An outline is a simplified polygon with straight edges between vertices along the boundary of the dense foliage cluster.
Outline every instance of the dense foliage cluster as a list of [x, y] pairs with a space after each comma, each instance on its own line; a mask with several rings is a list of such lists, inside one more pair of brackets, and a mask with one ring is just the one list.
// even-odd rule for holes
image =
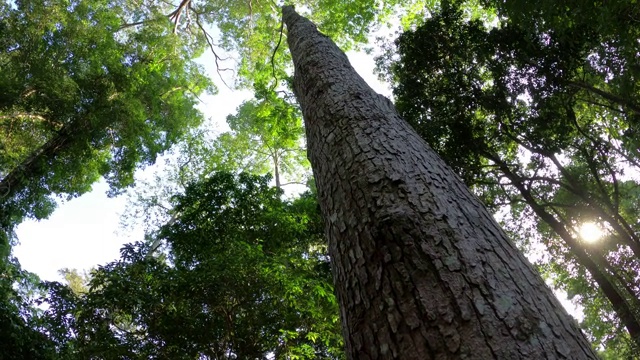
[[[631, 356], [634, 352], [630, 336], [640, 342], [640, 241], [638, 183], [638, 96], [640, 81], [638, 8], [630, 4], [595, 9], [590, 2], [581, 2], [571, 9], [553, 2], [526, 6], [526, 1], [497, 4], [500, 20], [490, 26], [477, 19], [470, 19], [455, 5], [447, 4], [417, 27], [401, 35], [391, 50], [378, 61], [395, 85], [396, 105], [404, 117], [484, 201], [486, 205], [501, 213], [506, 227], [523, 248], [547, 250], [537, 260], [541, 270], [556, 286], [564, 290], [584, 308], [583, 325], [596, 344], [603, 344], [617, 356]], [[604, 237], [595, 243], [588, 243], [579, 237], [580, 226], [591, 221], [604, 229]], [[396, 49], [400, 58], [391, 60]]]
[[158, 155], [182, 138], [188, 128], [197, 126], [203, 118], [195, 108], [198, 95], [206, 90], [213, 90], [212, 83], [192, 60], [201, 53], [201, 47], [190, 43], [172, 34], [169, 21], [152, 23], [143, 28], [123, 28], [123, 19], [132, 14], [125, 4], [97, 1], [58, 1], [48, 2], [24, 0], [0, 2], [0, 133], [0, 222], [6, 238], [12, 227], [27, 217], [46, 218], [56, 206], [52, 195], [76, 196], [90, 190], [92, 184], [102, 176], [110, 182], [114, 193], [133, 182], [133, 173], [139, 164], [152, 164]]
[[[268, 185], [270, 178], [219, 173], [203, 181], [191, 184], [183, 195], [176, 196], [173, 221], [165, 225], [157, 235], [163, 246], [140, 243], [126, 245], [122, 250], [120, 259], [100, 267], [83, 277], [72, 271], [64, 271], [69, 287], [54, 283], [41, 284], [39, 291], [29, 295], [28, 278], [16, 298], [15, 309], [2, 315], [8, 317], [26, 311], [27, 324], [21, 329], [4, 329], [1, 334], [20, 336], [15, 342], [3, 342], [5, 358], [121, 359], [125, 358], [210, 359], [323, 358], [342, 358], [342, 345], [336, 300], [333, 291], [318, 206], [312, 194], [306, 194], [293, 201], [281, 200], [281, 190]], [[19, 302], [30, 298], [46, 307], [37, 310]]]

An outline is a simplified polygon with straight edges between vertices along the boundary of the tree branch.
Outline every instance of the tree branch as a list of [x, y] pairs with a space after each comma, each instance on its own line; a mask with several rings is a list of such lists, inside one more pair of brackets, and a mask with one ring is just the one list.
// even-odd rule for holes
[[9, 120], [17, 118], [19, 119], [23, 119], [38, 120], [49, 124], [53, 126], [57, 129], [60, 129], [63, 125], [60, 123], [52, 121], [40, 115], [30, 113], [26, 112], [15, 112], [8, 115], [0, 115], [0, 120]]
[[271, 57], [272, 73], [275, 80], [274, 84], [271, 90], [272, 92], [277, 87], [278, 83], [278, 79], [276, 74], [275, 65], [275, 61], [274, 61], [276, 53], [281, 43], [283, 32], [284, 21], [282, 20], [281, 19], [280, 33], [278, 42], [273, 52]]
[[636, 114], [640, 115], [640, 106], [626, 99], [614, 94], [605, 91], [597, 88], [591, 85], [581, 81], [567, 81], [567, 84], [574, 87], [585, 90], [592, 93], [597, 95], [604, 99], [609, 101], [620, 105], [627, 108]]
[[488, 154], [494, 162], [502, 165], [501, 169], [504, 173], [512, 182], [535, 213], [554, 230], [571, 250], [575, 256], [578, 263], [586, 268], [611, 303], [616, 312], [626, 327], [633, 339], [640, 339], [640, 319], [637, 318], [632, 309], [638, 307], [638, 303], [637, 298], [633, 297], [635, 306], [631, 305], [626, 298], [619, 293], [620, 288], [614, 285], [614, 284], [603, 270], [607, 267], [607, 260], [598, 254], [589, 254], [585, 250], [576, 240], [566, 228], [564, 224], [559, 221], [550, 213], [545, 210], [534, 198], [530, 191], [525, 188], [522, 183], [522, 178], [513, 172], [506, 164], [502, 163], [500, 158], [495, 155]]
[[225, 81], [222, 76], [221, 71], [233, 71], [233, 69], [226, 69], [228, 68], [221, 69], [218, 61], [224, 61], [229, 58], [222, 58], [217, 54], [215, 50], [212, 42], [213, 38], [205, 29], [201, 22], [199, 17], [200, 13], [199, 13], [192, 7], [190, 7], [191, 11], [196, 14], [195, 19], [196, 24], [203, 33], [205, 37], [207, 43], [209, 47], [215, 58], [216, 70], [221, 80], [227, 88], [232, 89]]

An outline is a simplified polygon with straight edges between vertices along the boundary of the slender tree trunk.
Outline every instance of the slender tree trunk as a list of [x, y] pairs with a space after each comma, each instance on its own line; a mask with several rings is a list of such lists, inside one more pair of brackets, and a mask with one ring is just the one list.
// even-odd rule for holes
[[389, 100], [375, 93], [353, 69], [345, 56], [330, 39], [318, 32], [313, 24], [296, 13], [292, 7], [283, 7], [283, 18], [288, 30], [288, 40], [295, 68], [294, 89], [304, 115], [309, 155], [315, 177], [329, 245], [347, 352], [350, 359], [596, 359], [595, 354], [581, 332], [539, 276], [515, 247], [482, 204], [398, 114]]
[[273, 159], [274, 165], [274, 175], [275, 179], [276, 187], [281, 188], [281, 185], [279, 171], [279, 159], [277, 151], [274, 151]]
[[[497, 156], [487, 155], [492, 161], [498, 164], [503, 173], [511, 182], [535, 213], [563, 240], [575, 257], [576, 261], [587, 270], [602, 292], [610, 302], [614, 310], [628, 331], [633, 341], [640, 345], [640, 321], [637, 317], [637, 312], [633, 309], [640, 309], [640, 304], [635, 294], [631, 289], [618, 286], [606, 272], [608, 260], [599, 254], [589, 254], [573, 237], [562, 223], [537, 202], [531, 193], [525, 186], [522, 178], [513, 172], [506, 163]], [[625, 285], [624, 280], [618, 283]]]

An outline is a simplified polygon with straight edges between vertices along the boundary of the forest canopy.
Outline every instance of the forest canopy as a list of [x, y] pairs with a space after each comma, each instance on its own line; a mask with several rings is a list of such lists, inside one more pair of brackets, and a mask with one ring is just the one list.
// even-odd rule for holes
[[[380, 73], [394, 83], [394, 93], [398, 110], [480, 197], [487, 206], [502, 214], [504, 226], [523, 249], [546, 249], [536, 260], [539, 269], [558, 288], [562, 289], [585, 309], [583, 325], [596, 344], [601, 344], [619, 356], [632, 356], [635, 346], [628, 336], [637, 339], [640, 334], [640, 305], [638, 215], [638, 145], [635, 133], [638, 126], [638, 88], [640, 79], [637, 7], [616, 5], [603, 11], [585, 3], [570, 13], [556, 3], [542, 3], [534, 9], [523, 3], [518, 7], [495, 5], [503, 19], [492, 25], [470, 17], [454, 5], [445, 6], [414, 29], [403, 33], [378, 61]], [[604, 234], [597, 242], [589, 243], [580, 236], [580, 227], [591, 223]], [[599, 12], [598, 17], [583, 16], [590, 11]], [[621, 25], [614, 29], [604, 23]]]
[[[315, 184], [305, 152], [304, 121], [292, 87], [293, 70], [278, 2], [179, 1], [25, 0], [0, 2], [0, 245], [1, 249], [0, 314], [0, 359], [74, 359], [167, 358], [190, 359], [345, 358], [339, 310]], [[565, 5], [552, 1], [459, 1], [429, 2], [305, 0], [294, 4], [344, 49], [364, 49], [374, 30], [400, 23], [397, 39], [380, 41], [377, 74], [392, 85], [396, 109], [499, 219], [506, 231], [554, 288], [563, 290], [584, 312], [579, 325], [604, 358], [635, 358], [640, 344], [640, 195], [638, 184], [640, 132], [640, 9], [635, 2], [573, 2]], [[74, 269], [62, 269], [63, 282], [46, 282], [21, 267], [11, 250], [18, 240], [13, 230], [26, 219], [45, 219], [54, 212], [58, 201], [83, 195], [102, 177], [109, 183], [111, 197], [129, 191], [131, 204], [124, 220], [134, 227], [144, 221], [146, 238], [122, 248], [120, 258], [84, 273]], [[202, 94], [216, 94], [215, 80], [196, 60], [206, 52], [213, 54], [215, 76], [231, 64], [234, 82], [223, 85], [253, 91], [254, 95], [227, 117], [228, 133], [209, 128], [198, 106]], [[135, 172], [154, 163], [165, 154], [168, 166], [154, 180], [136, 182]], [[586, 242], [579, 231], [587, 224], [603, 234], [595, 242]], [[283, 195], [293, 183], [308, 190], [300, 195]]]

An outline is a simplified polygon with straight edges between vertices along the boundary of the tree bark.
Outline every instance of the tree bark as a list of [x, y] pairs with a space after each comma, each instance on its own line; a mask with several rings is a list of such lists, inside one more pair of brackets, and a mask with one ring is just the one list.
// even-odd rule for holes
[[309, 156], [314, 173], [325, 226], [340, 309], [347, 354], [350, 359], [597, 359], [586, 339], [540, 277], [515, 247], [482, 204], [432, 150], [398, 114], [389, 100], [373, 91], [350, 65], [346, 56], [330, 39], [318, 32], [311, 22], [297, 14], [292, 7], [283, 7], [283, 18], [288, 30], [288, 42], [295, 68], [294, 89], [304, 115]]

